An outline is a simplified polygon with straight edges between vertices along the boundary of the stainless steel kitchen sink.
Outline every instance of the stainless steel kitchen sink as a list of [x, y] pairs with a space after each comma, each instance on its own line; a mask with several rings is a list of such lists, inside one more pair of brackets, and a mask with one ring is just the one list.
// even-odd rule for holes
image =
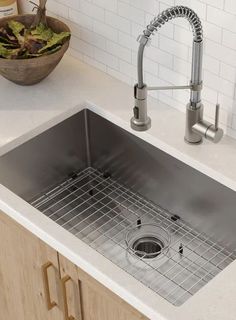
[[236, 199], [235, 192], [199, 172], [90, 111], [85, 109], [0, 157], [0, 182], [32, 205], [44, 214], [96, 250], [101, 254], [173, 304], [179, 306], [212, 279], [236, 258]]

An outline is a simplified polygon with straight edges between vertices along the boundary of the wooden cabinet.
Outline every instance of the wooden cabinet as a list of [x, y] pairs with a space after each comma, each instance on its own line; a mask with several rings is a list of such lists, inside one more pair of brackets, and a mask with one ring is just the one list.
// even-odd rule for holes
[[46, 293], [42, 273], [42, 266], [49, 262], [52, 264], [45, 269], [45, 273], [51, 300], [58, 304], [59, 290], [58, 286], [59, 272], [58, 257], [57, 252], [29, 232], [0, 211], [0, 309], [1, 319], [12, 320], [63, 320], [63, 315], [57, 305], [50, 310], [48, 310], [47, 302], [49, 302]]
[[[61, 276], [68, 279], [67, 296], [68, 316], [70, 316], [77, 320], [148, 320], [136, 310], [98, 282], [76, 266], [63, 256], [59, 255], [60, 266], [61, 270]], [[73, 295], [77, 299], [70, 299]]]
[[0, 211], [0, 319], [13, 320], [127, 320], [148, 320], [136, 310], [75, 265], [18, 224]]

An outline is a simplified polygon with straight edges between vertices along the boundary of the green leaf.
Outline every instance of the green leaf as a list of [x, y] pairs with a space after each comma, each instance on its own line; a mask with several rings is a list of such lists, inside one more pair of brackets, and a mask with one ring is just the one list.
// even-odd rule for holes
[[8, 48], [17, 48], [17, 46], [11, 43], [9, 43], [1, 42], [1, 36], [0, 38], [0, 43], [3, 47]]
[[53, 48], [53, 47], [63, 43], [64, 42], [62, 41], [70, 36], [70, 33], [68, 32], [62, 32], [58, 34], [57, 33], [53, 33], [53, 34], [52, 38], [48, 40], [46, 46], [44, 46], [41, 50], [40, 48], [39, 53], [42, 52], [43, 52], [51, 48]]
[[0, 46], [0, 56], [4, 57], [2, 58], [7, 58], [8, 56], [8, 49], [6, 49], [1, 43]]
[[12, 43], [6, 38], [1, 36], [1, 33], [0, 35], [0, 43], [6, 45], [6, 44], [13, 45], [13, 43]]
[[30, 32], [32, 36], [33, 36], [37, 39], [47, 41], [53, 37], [53, 31], [49, 28], [47, 28], [44, 24], [40, 23], [37, 27]]
[[5, 48], [0, 42], [0, 56], [2, 56], [2, 57], [7, 59], [11, 59], [16, 57], [19, 51], [19, 49], [9, 49]]
[[18, 40], [20, 42], [22, 42], [24, 38], [20, 33], [25, 29], [25, 26], [21, 23], [17, 21], [11, 20], [8, 22], [8, 26], [12, 31], [14, 35]]

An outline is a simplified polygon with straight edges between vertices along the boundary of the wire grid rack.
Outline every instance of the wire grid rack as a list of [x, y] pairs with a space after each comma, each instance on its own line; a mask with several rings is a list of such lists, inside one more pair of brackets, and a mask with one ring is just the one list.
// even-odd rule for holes
[[[168, 301], [177, 306], [181, 305], [207, 283], [236, 258], [236, 253], [230, 251], [213, 241], [210, 237], [195, 230], [178, 217], [149, 201], [116, 181], [108, 175], [90, 167], [82, 171], [74, 174], [64, 182], [52, 188], [31, 203], [36, 208], [97, 251]], [[125, 240], [127, 232], [141, 220], [144, 223], [154, 223], [159, 225], [169, 232], [171, 238], [171, 242], [168, 252], [154, 259], [147, 259], [133, 255], [128, 251]]]

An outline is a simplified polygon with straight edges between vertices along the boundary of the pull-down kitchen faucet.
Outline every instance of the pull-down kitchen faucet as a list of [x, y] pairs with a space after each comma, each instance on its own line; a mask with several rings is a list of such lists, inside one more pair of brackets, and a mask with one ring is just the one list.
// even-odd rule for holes
[[[219, 104], [216, 105], [215, 123], [213, 124], [208, 122], [203, 119], [203, 105], [201, 101], [202, 79], [202, 67], [203, 45], [203, 33], [201, 21], [195, 12], [189, 8], [184, 6], [174, 6], [164, 11], [153, 19], [138, 39], [139, 43], [138, 58], [138, 82], [134, 87], [134, 96], [135, 100], [134, 115], [131, 121], [131, 126], [134, 130], [141, 131], [148, 130], [151, 126], [151, 120], [147, 114], [147, 94], [148, 90], [163, 90], [190, 89], [190, 101], [187, 105], [186, 110], [186, 120], [185, 141], [189, 143], [196, 144], [201, 142], [203, 137], [216, 143], [220, 141], [223, 135], [223, 129], [218, 128], [219, 116]], [[194, 39], [193, 39], [192, 62], [191, 80], [189, 85], [160, 87], [148, 87], [143, 80], [143, 58], [145, 46], [149, 44], [151, 35], [152, 35], [168, 21], [177, 17], [183, 17], [188, 20], [192, 28]]]

